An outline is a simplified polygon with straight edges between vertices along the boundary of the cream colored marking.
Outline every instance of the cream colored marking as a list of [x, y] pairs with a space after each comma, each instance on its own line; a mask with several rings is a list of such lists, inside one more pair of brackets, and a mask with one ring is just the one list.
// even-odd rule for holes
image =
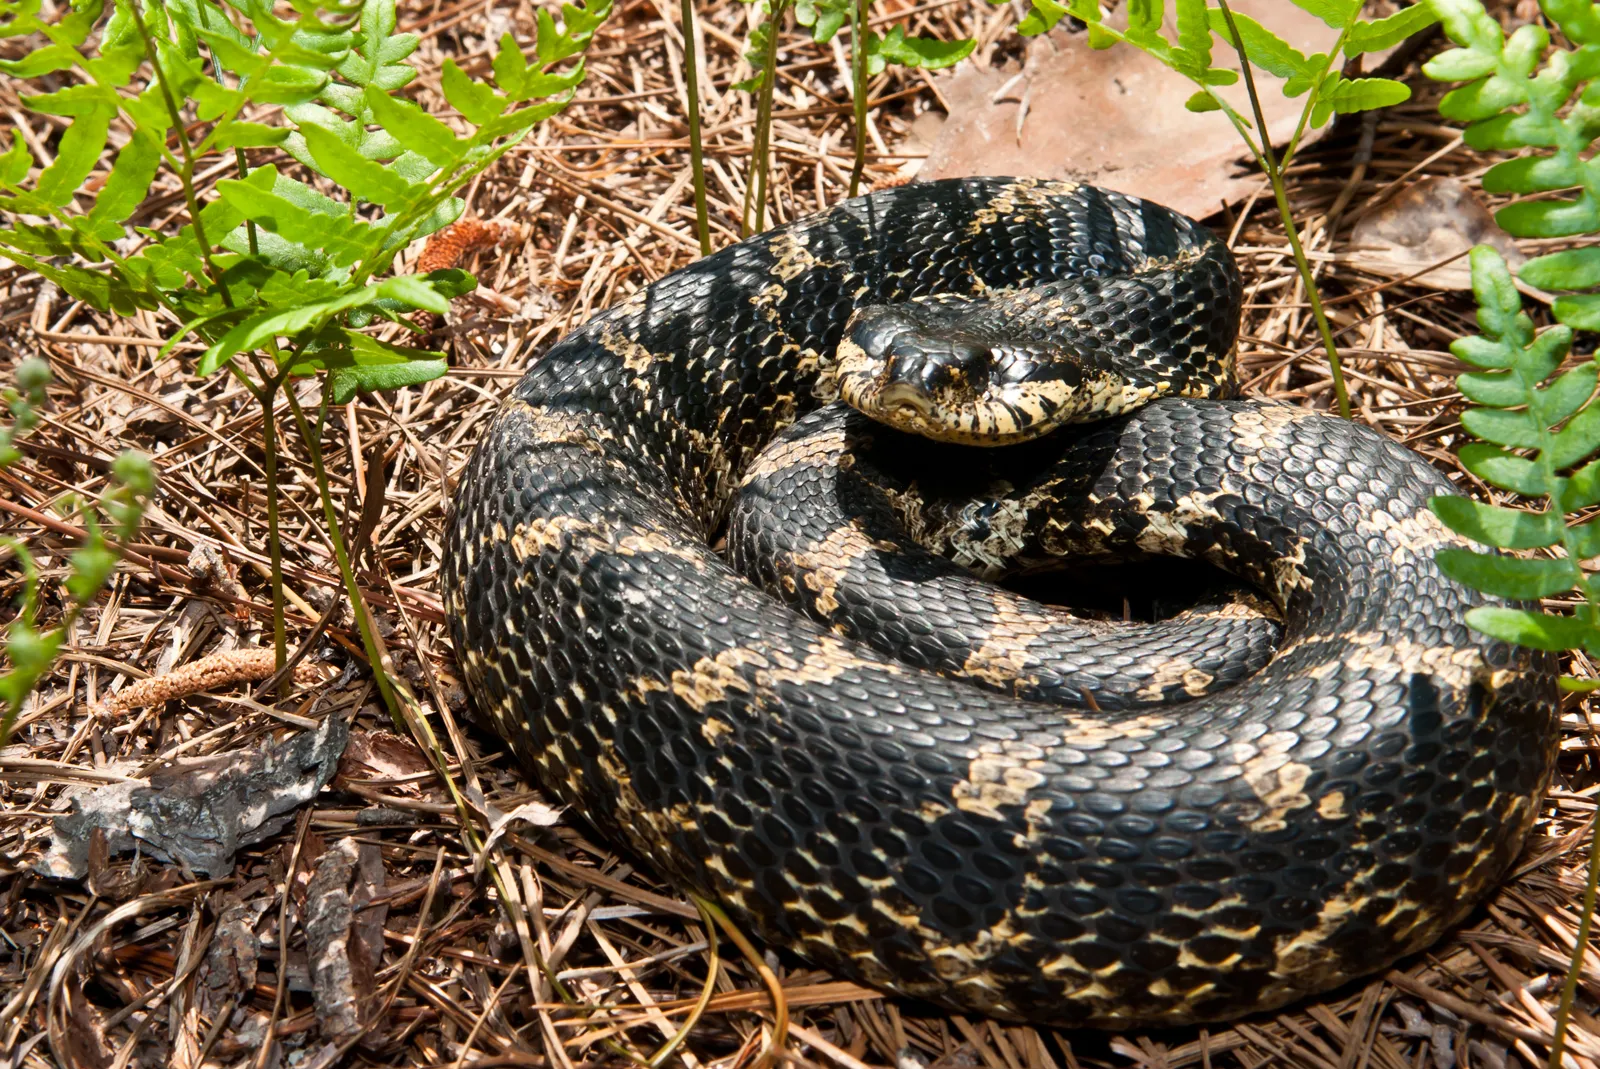
[[998, 630], [972, 651], [962, 665], [962, 671], [968, 675], [999, 687], [1014, 687], [1020, 684], [1032, 685], [1038, 683], [1038, 677], [1028, 670], [1038, 668], [1040, 662], [1023, 648], [1018, 640], [1020, 636], [1012, 634], [1000, 635]]
[[[750, 298], [750, 302], [764, 313], [769, 321], [776, 321], [777, 311], [774, 306], [786, 298], [787, 292], [784, 286], [779, 283], [771, 283], [763, 288]], [[770, 340], [770, 336], [762, 341]]]
[[1334, 820], [1347, 818], [1348, 814], [1344, 807], [1346, 799], [1343, 791], [1334, 791], [1325, 795], [1319, 800], [1317, 809], [1320, 817], [1327, 820]]
[[691, 561], [698, 561], [702, 559], [704, 550], [673, 539], [658, 531], [644, 530], [631, 532], [617, 540], [617, 549], [625, 555], [633, 555], [652, 552]]
[[931, 799], [925, 799], [919, 802], [918, 813], [922, 819], [931, 823], [948, 814], [952, 810], [949, 806]]
[[1390, 678], [1417, 673], [1427, 673], [1452, 688], [1463, 689], [1475, 682], [1493, 684], [1492, 678], [1477, 647], [1426, 646], [1409, 640], [1371, 632], [1350, 636], [1347, 641], [1353, 649], [1346, 656], [1344, 664], [1354, 669], [1365, 669], [1389, 673]]
[[555, 411], [545, 407], [532, 406], [521, 400], [513, 400], [507, 403], [505, 416], [518, 416], [522, 421], [524, 432], [537, 444], [581, 444], [598, 452], [598, 443], [614, 439], [614, 434], [600, 422], [587, 420], [582, 413]]
[[1314, 586], [1304, 571], [1306, 542], [1301, 540], [1296, 543], [1293, 553], [1277, 559], [1271, 562], [1271, 569], [1275, 586], [1280, 599], [1287, 603], [1290, 592], [1297, 588], [1309, 590]]
[[769, 242], [768, 251], [777, 259], [770, 272], [785, 282], [790, 282], [804, 272], [819, 266], [829, 266], [812, 254], [806, 246], [804, 233], [791, 230], [781, 231]]
[[635, 374], [640, 374], [659, 358], [640, 343], [609, 325], [602, 330], [600, 337], [600, 344], [609, 351], [623, 357], [624, 367]]
[[1275, 976], [1300, 978], [1296, 975], [1310, 971], [1314, 974], [1336, 964], [1336, 953], [1326, 943], [1340, 928], [1353, 911], [1349, 900], [1337, 896], [1327, 900], [1318, 914], [1317, 924], [1310, 929], [1292, 936], [1278, 938], [1275, 947], [1276, 961]]
[[1282, 446], [1285, 440], [1283, 432], [1287, 426], [1312, 416], [1310, 411], [1283, 405], [1260, 405], [1235, 411], [1232, 416], [1232, 431], [1235, 443], [1240, 449], [1252, 454]]
[[708, 743], [715, 746], [719, 737], [732, 733], [732, 727], [725, 722], [714, 717], [709, 717], [701, 725], [701, 733]]
[[1158, 666], [1149, 683], [1139, 689], [1137, 695], [1144, 700], [1160, 701], [1171, 686], [1181, 685], [1185, 693], [1194, 697], [1202, 696], [1215, 680], [1215, 676], [1195, 667], [1189, 660], [1176, 656]]
[[596, 534], [598, 529], [593, 523], [573, 517], [559, 516], [548, 519], [540, 518], [518, 524], [510, 536], [509, 543], [516, 554], [525, 559], [536, 556], [545, 551], [559, 547], [564, 536], [580, 534]]
[[844, 427], [834, 427], [825, 432], [777, 442], [762, 451], [743, 479], [741, 485], [747, 486], [760, 479], [767, 478], [792, 468], [803, 467], [821, 469], [830, 469], [839, 464], [848, 447], [848, 442]]
[[869, 538], [861, 528], [859, 518], [853, 518], [848, 525], [834, 529], [827, 536], [804, 551], [796, 551], [790, 556], [793, 567], [802, 572], [802, 581], [815, 595], [816, 610], [830, 617], [840, 606], [836, 596], [839, 583], [843, 580], [850, 564], [874, 551], [892, 551], [897, 548], [893, 543]]
[[1253, 831], [1264, 832], [1280, 831], [1287, 827], [1286, 817], [1289, 813], [1310, 805], [1311, 801], [1303, 790], [1312, 773], [1309, 766], [1296, 762], [1277, 764], [1277, 758], [1264, 756], [1244, 767], [1244, 777], [1261, 802], [1267, 807], [1266, 811], [1250, 825]]
[[1147, 494], [1135, 495], [1134, 502], [1143, 504], [1147, 526], [1139, 534], [1135, 544], [1148, 553], [1175, 556], [1183, 555], [1189, 539], [1188, 526], [1203, 521], [1221, 521], [1222, 516], [1212, 503], [1232, 491], [1226, 487], [1215, 492], [1190, 494], [1176, 500], [1171, 511], [1152, 511], [1153, 499]]
[[1232, 619], [1264, 619], [1282, 622], [1281, 612], [1271, 602], [1250, 591], [1241, 589], [1233, 592], [1228, 600], [1220, 605], [1201, 609], [1189, 609], [1174, 615], [1173, 620]]
[[1430, 510], [1424, 509], [1407, 517], [1398, 519], [1386, 511], [1379, 509], [1363, 516], [1357, 526], [1357, 531], [1364, 534], [1379, 534], [1394, 547], [1390, 559], [1397, 564], [1426, 558], [1431, 559], [1432, 551], [1443, 546], [1472, 546], [1471, 542], [1447, 528]]

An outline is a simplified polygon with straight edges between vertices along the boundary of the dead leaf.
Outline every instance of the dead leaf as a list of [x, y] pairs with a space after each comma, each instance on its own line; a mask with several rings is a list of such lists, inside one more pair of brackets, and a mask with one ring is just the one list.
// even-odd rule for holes
[[331, 778], [349, 735], [346, 720], [330, 716], [314, 731], [301, 732], [280, 743], [259, 748], [167, 763], [145, 779], [119, 783], [91, 790], [69, 791], [70, 812], [54, 819], [51, 847], [34, 867], [43, 875], [81, 880], [87, 872], [90, 838], [95, 828], [103, 828], [110, 855], [137, 850], [215, 878], [230, 874], [237, 849], [270, 837], [288, 823], [292, 811], [312, 798]]
[[432, 785], [424, 776], [431, 776], [433, 769], [425, 754], [412, 740], [393, 732], [379, 730], [354, 732], [339, 764], [335, 785], [380, 786], [386, 794], [422, 797], [424, 784]]
[[1355, 222], [1342, 262], [1388, 278], [1416, 277], [1417, 284], [1440, 290], [1470, 290], [1471, 284], [1470, 262], [1464, 254], [1477, 244], [1486, 243], [1498, 248], [1514, 271], [1526, 260], [1509, 235], [1497, 226], [1491, 214], [1464, 183], [1452, 177], [1431, 177], [1411, 185]]
[[[1069, 32], [1064, 21], [1054, 32], [1031, 40], [1022, 72], [990, 69], [964, 64], [937, 83], [951, 110], [918, 174], [919, 180], [978, 175], [1013, 175], [1087, 182], [1155, 201], [1200, 219], [1260, 188], [1262, 179], [1228, 119], [1220, 112], [1199, 114], [1187, 111], [1183, 103], [1196, 91], [1192, 82], [1130, 45], [1092, 51], [1083, 32]], [[1237, 0], [1231, 7], [1262, 22], [1307, 55], [1333, 46], [1338, 32], [1298, 7], [1278, 0]], [[1280, 80], [1257, 68], [1255, 75], [1273, 142], [1283, 144], [1293, 135], [1305, 98], [1285, 99]], [[1241, 83], [1221, 91], [1242, 115], [1251, 112]], [[1237, 69], [1237, 58], [1213, 37], [1214, 65]]]

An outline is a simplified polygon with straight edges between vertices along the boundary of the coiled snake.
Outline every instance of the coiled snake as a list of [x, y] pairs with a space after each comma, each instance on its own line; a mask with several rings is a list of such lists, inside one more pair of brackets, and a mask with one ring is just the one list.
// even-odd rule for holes
[[[719, 900], [770, 942], [865, 983], [968, 1011], [1056, 1025], [1124, 1026], [1224, 1019], [1327, 989], [1426, 945], [1462, 916], [1513, 860], [1554, 762], [1555, 691], [1550, 660], [1486, 641], [1460, 622], [1480, 597], [1442, 577], [1431, 557], [1451, 537], [1425, 505], [1452, 487], [1416, 455], [1364, 427], [1296, 408], [1229, 400], [1240, 294], [1232, 257], [1201, 226], [1148, 202], [1070, 183], [976, 179], [908, 185], [851, 201], [735, 245], [667, 276], [571, 333], [526, 372], [464, 469], [448, 530], [443, 586], [455, 647], [477, 705], [545, 785], [672, 880]], [[992, 573], [1064, 554], [1189, 556], [1209, 560], [1261, 589], [1282, 619], [1247, 613], [1206, 606], [1163, 622], [1115, 630], [976, 583], [958, 565]], [[1001, 450], [922, 443], [828, 402], [841, 392], [861, 408], [912, 429], [979, 443], [1100, 415], [1116, 417]], [[711, 545], [730, 510], [729, 548], [765, 589], [740, 576]]]

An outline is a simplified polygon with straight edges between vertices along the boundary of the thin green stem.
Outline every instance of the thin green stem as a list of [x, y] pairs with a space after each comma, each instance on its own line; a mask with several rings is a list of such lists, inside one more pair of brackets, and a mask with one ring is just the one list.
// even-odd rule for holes
[[[267, 371], [257, 354], [252, 352], [250, 358], [262, 382], [257, 383], [244, 373], [236, 361], [229, 361], [226, 366], [261, 408], [263, 416], [264, 469], [268, 519], [269, 580], [272, 591], [273, 628], [276, 672], [282, 675], [287, 659], [287, 647], [281, 539], [279, 533], [279, 506], [277, 484], [277, 430], [275, 416], [276, 394], [287, 378], [287, 371], [272, 373]], [[279, 697], [287, 697], [290, 680], [286, 676], [279, 681]]]
[[858, 196], [860, 182], [864, 169], [867, 134], [867, 85], [868, 53], [866, 35], [869, 31], [867, 24], [867, 12], [870, 0], [855, 0], [851, 9], [852, 35], [851, 39], [852, 87], [855, 134], [854, 155], [849, 187], [849, 197]]
[[697, 231], [702, 256], [709, 256], [712, 251], [709, 222], [702, 140], [697, 58], [695, 46], [693, 0], [680, 0], [684, 42], [684, 65], [693, 186], [695, 202]]
[[332, 377], [325, 380], [315, 428], [310, 426], [293, 391], [287, 391], [286, 396], [303, 440], [310, 454], [329, 538], [372, 672], [374, 682], [394, 723], [404, 732], [406, 720], [384, 665], [381, 647], [376, 637], [374, 625], [358, 586], [332, 497], [320, 443], [331, 396]]
[[232, 296], [221, 280], [221, 273], [217, 268], [212, 256], [212, 247], [205, 233], [197, 192], [194, 185], [195, 159], [177, 102], [172, 95], [165, 72], [159, 62], [153, 39], [143, 17], [137, 16], [133, 19], [139, 30], [143, 42], [146, 59], [150, 63], [173, 126], [174, 132], [183, 155], [183, 163], [177, 169], [197, 243], [209, 277], [218, 289], [223, 302], [230, 308], [234, 307]]
[[283, 670], [287, 661], [287, 646], [278, 485], [278, 452], [275, 410], [276, 396], [286, 376], [280, 375], [266, 379], [260, 401], [263, 420], [264, 467], [267, 510], [269, 561], [269, 580], [271, 588], [275, 670], [282, 675], [279, 684], [279, 698], [288, 697], [291, 681]]
[[1555, 1017], [1555, 1027], [1547, 1069], [1562, 1069], [1564, 1046], [1578, 981], [1583, 969], [1583, 961], [1591, 934], [1597, 897], [1597, 890], [1600, 886], [1600, 850], [1596, 846], [1592, 824], [1589, 843], [1590, 851], [1586, 881], [1574, 951], [1571, 962], [1565, 977]]
[[[1314, 111], [1324, 77], [1341, 55], [1342, 49], [1350, 31], [1350, 26], [1360, 14], [1361, 9], [1358, 5], [1351, 16], [1351, 24], [1347, 24], [1341, 31], [1334, 45], [1328, 52], [1328, 63], [1313, 80], [1295, 130], [1281, 158], [1280, 165], [1281, 169], [1287, 169], [1299, 146], [1300, 141]], [[1229, 21], [1230, 29], [1234, 24], [1230, 16]]]
[[[259, 256], [257, 229], [254, 220], [246, 219], [245, 223], [249, 250], [252, 257]], [[234, 148], [237, 173], [241, 181], [247, 178], [249, 171], [244, 150], [240, 148]]]
[[[776, 57], [781, 21], [787, 10], [788, 0], [772, 0], [768, 22], [768, 36], [763, 55], [763, 77], [759, 90], [752, 156], [752, 172], [747, 180], [744, 216], [741, 229], [743, 237], [765, 230], [765, 212], [768, 182], [770, 133], [776, 76]], [[750, 205], [753, 199], [756, 217], [753, 231], [748, 225]]]
[[1286, 235], [1328, 358], [1339, 414], [1346, 419], [1350, 418], [1350, 404], [1337, 348], [1318, 291], [1315, 279], [1301, 243], [1287, 197], [1281, 170], [1275, 157], [1249, 60], [1227, 0], [1218, 1], [1240, 61], [1242, 73], [1255, 118], [1259, 139], [1259, 156], [1273, 190], [1276, 203], [1286, 230]]

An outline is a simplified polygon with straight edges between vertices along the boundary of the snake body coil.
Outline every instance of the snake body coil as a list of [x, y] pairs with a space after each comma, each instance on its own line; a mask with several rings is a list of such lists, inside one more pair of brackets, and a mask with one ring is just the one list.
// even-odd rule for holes
[[[1485, 892], [1516, 855], [1554, 761], [1555, 693], [1550, 659], [1487, 642], [1460, 622], [1480, 598], [1439, 574], [1432, 553], [1451, 539], [1425, 505], [1451, 487], [1416, 456], [1368, 429], [1294, 408], [1173, 396], [1092, 428], [1055, 433], [1026, 447], [1035, 459], [984, 514], [920, 515], [925, 540], [959, 557], [1005, 537], [1021, 555], [1158, 553], [1206, 558], [1258, 585], [1283, 613], [1283, 646], [1262, 670], [1232, 686], [1215, 686], [1210, 663], [1123, 653], [1112, 670], [1068, 664], [1061, 687], [1091, 691], [1112, 677], [1178, 705], [1063, 709], [948, 677], [1004, 661], [983, 633], [1029, 636], [1031, 603], [997, 597], [990, 612], [919, 604], [882, 510], [774, 545], [762, 578], [816, 616], [815, 622], [739, 576], [708, 546], [743, 481], [742, 512], [774, 513], [846, 490], [817, 464], [874, 431], [831, 409], [773, 440], [840, 390], [833, 360], [854, 310], [942, 297], [1012, 299], [1025, 288], [1055, 294], [1082, 351], [1142, 352], [1158, 369], [1127, 389], [1081, 375], [1076, 390], [1020, 391], [1007, 400], [1027, 417], [1093, 395], [1108, 414], [1161, 393], [1206, 393], [1222, 385], [1240, 298], [1227, 254], [1197, 225], [1147, 202], [1064, 183], [979, 179], [908, 186], [858, 199], [734, 246], [668, 276], [570, 334], [526, 373], [461, 475], [442, 579], [456, 650], [476, 702], [547, 786], [672, 879], [728, 904], [736, 920], [821, 965], [883, 988], [1002, 1018], [1101, 1026], [1217, 1020], [1275, 1006], [1374, 970], [1434, 940]], [[904, 602], [916, 664], [903, 664], [853, 637], [875, 600]], [[781, 521], [734, 534], [734, 545], [770, 542]], [[871, 493], [898, 493], [892, 450]], [[1030, 520], [1021, 537], [998, 520], [1008, 508]]]

